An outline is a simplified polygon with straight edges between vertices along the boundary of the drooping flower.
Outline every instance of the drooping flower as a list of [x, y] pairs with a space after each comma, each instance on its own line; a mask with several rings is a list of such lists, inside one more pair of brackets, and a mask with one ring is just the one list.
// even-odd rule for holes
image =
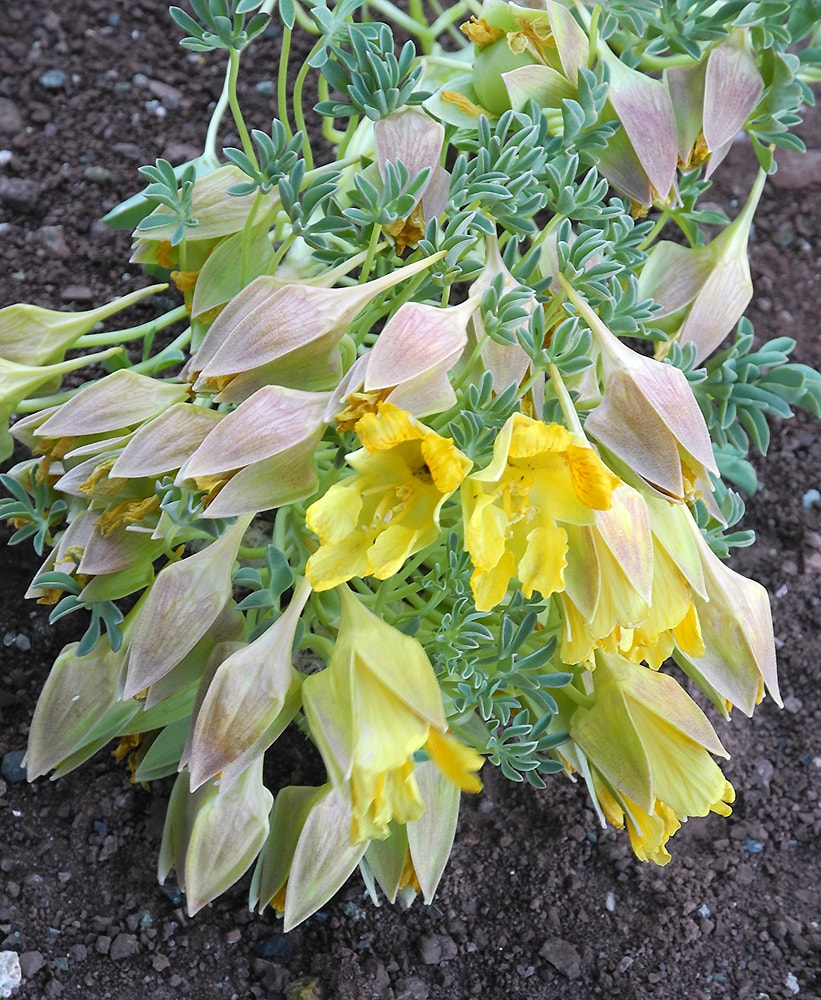
[[328, 668], [306, 678], [302, 686], [304, 708], [314, 737], [334, 786], [344, 789], [352, 804], [351, 839], [354, 843], [389, 837], [391, 820], [401, 823], [419, 820], [425, 807], [415, 776], [414, 754], [422, 748], [450, 781], [467, 791], [478, 791], [482, 786], [476, 774], [483, 762], [480, 755], [448, 734], [441, 694], [430, 660], [418, 640], [397, 631], [363, 606], [347, 587], [340, 587], [341, 618], [339, 632]]
[[356, 868], [369, 843], [352, 843], [350, 837], [351, 805], [344, 792], [328, 783], [322, 786], [287, 786], [277, 794], [270, 817], [269, 833], [262, 847], [252, 880], [249, 905], [262, 911], [269, 905], [284, 916], [284, 930], [289, 931], [306, 919], [331, 898]]
[[576, 709], [569, 724], [571, 738], [609, 789], [614, 801], [621, 801], [623, 811], [635, 804], [629, 821], [650, 860], [662, 859], [661, 848], [677, 823], [691, 816], [705, 816], [711, 811], [728, 816], [735, 792], [710, 755], [728, 756], [705, 715], [672, 677], [632, 663], [623, 657], [599, 652], [592, 675], [594, 705]]
[[98, 323], [150, 295], [164, 290], [167, 286], [159, 284], [139, 289], [92, 310], [69, 312], [46, 309], [27, 303], [16, 303], [0, 309], [0, 359], [32, 366], [41, 366], [59, 362], [80, 337], [88, 332]]
[[716, 349], [735, 326], [752, 297], [753, 289], [748, 256], [748, 241], [753, 218], [768, 174], [761, 170], [743, 209], [734, 221], [709, 243], [691, 248], [662, 240], [652, 249], [639, 278], [639, 294], [656, 300], [662, 308], [653, 316], [682, 344], [693, 343], [696, 349], [695, 363], [700, 364]]
[[676, 367], [639, 354], [623, 343], [607, 327], [582, 296], [560, 274], [559, 282], [568, 298], [588, 325], [601, 352], [603, 387], [602, 400], [587, 417], [584, 430], [642, 478], [662, 492], [677, 499], [692, 496], [698, 489], [708, 501], [712, 492], [707, 472], [718, 472], [706, 423], [684, 373]]
[[775, 644], [769, 598], [766, 589], [760, 584], [736, 572], [715, 555], [691, 518], [690, 530], [698, 548], [704, 574], [705, 592], [693, 597], [704, 640], [702, 649], [684, 649], [680, 642], [675, 660], [706, 690], [710, 689], [729, 706], [736, 705], [748, 716], [752, 716], [755, 706], [763, 699], [765, 688], [776, 703], [781, 705], [777, 674]]
[[589, 446], [578, 443], [571, 433], [556, 423], [547, 424], [516, 412], [508, 420], [495, 440], [493, 460], [485, 469], [470, 476], [461, 489], [466, 546], [475, 568], [470, 581], [477, 610], [490, 610], [504, 598], [510, 580], [516, 575], [527, 598], [536, 590], [545, 597], [564, 589], [564, 571], [566, 564], [567, 534], [561, 524], [589, 525], [595, 522], [595, 511], [607, 509], [618, 480]]
[[253, 862], [265, 841], [269, 827], [269, 813], [274, 799], [262, 780], [262, 756], [252, 762], [228, 789], [221, 793], [218, 783], [211, 781], [192, 791], [187, 770], [182, 771], [177, 778], [168, 807], [158, 867], [159, 881], [164, 882], [171, 868], [175, 868], [180, 887], [187, 895], [187, 912], [191, 916], [237, 881]]
[[178, 482], [189, 482], [206, 493], [206, 517], [233, 516], [270, 509], [307, 497], [316, 490], [317, 478], [313, 458], [315, 448], [326, 426], [324, 416], [329, 394], [306, 392], [274, 385], [261, 387], [215, 425], [181, 468]]
[[705, 176], [709, 177], [727, 154], [735, 136], [755, 109], [764, 87], [763, 79], [748, 45], [748, 31], [738, 27], [711, 49], [708, 55], [697, 64], [671, 67], [664, 69], [664, 80], [672, 97], [676, 120], [679, 164], [684, 169], [698, 168], [707, 161]]
[[395, 574], [410, 555], [433, 543], [439, 535], [439, 514], [443, 504], [460, 486], [472, 463], [450, 441], [436, 433], [393, 404], [379, 402], [376, 412], [365, 413], [355, 426], [363, 448], [347, 457], [355, 474], [330, 488], [326, 494], [307, 509], [306, 524], [319, 538], [320, 546], [307, 562], [306, 575], [315, 590], [327, 590], [355, 576], [371, 575], [383, 580]]
[[407, 169], [411, 180], [426, 168], [430, 171], [428, 178], [416, 196], [416, 203], [408, 216], [387, 227], [388, 233], [395, 238], [397, 253], [402, 253], [407, 245], [415, 245], [424, 234], [426, 221], [441, 214], [447, 201], [451, 175], [441, 164], [445, 130], [442, 124], [420, 109], [413, 107], [404, 107], [377, 121], [373, 127], [379, 173], [384, 179], [388, 163], [401, 162]]

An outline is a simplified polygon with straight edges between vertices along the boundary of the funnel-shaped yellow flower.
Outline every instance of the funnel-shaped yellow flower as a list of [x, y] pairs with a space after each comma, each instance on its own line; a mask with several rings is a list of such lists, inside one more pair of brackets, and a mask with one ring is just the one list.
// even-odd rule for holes
[[376, 413], [368, 412], [355, 425], [363, 448], [347, 457], [356, 474], [335, 485], [306, 511], [306, 525], [319, 537], [320, 547], [307, 562], [306, 575], [315, 591], [329, 589], [353, 577], [371, 575], [384, 580], [395, 574], [409, 556], [434, 542], [439, 534], [439, 513], [445, 500], [458, 488], [471, 466], [471, 461], [456, 448], [451, 440], [440, 436], [395, 405], [388, 402], [378, 404]]
[[590, 708], [580, 708], [573, 715], [569, 728], [571, 737], [611, 788], [634, 803], [646, 813], [666, 816], [658, 804], [664, 804], [681, 822], [690, 816], [703, 816], [712, 811], [728, 816], [734, 796], [733, 789], [709, 754], [728, 756], [704, 714], [673, 678], [637, 665], [620, 656], [597, 653], [594, 675], [595, 704]]
[[440, 691], [430, 661], [418, 641], [393, 629], [361, 604], [346, 587], [340, 588], [341, 616], [340, 630], [328, 668], [306, 678], [303, 684], [303, 705], [313, 734], [334, 785], [346, 789], [352, 804], [351, 840], [355, 843], [388, 837], [390, 820], [402, 823], [418, 820], [425, 810], [415, 776], [414, 754], [423, 747], [445, 775], [465, 791], [478, 791], [482, 786], [476, 774], [483, 762], [479, 754], [448, 735]]
[[537, 591], [546, 597], [564, 588], [564, 569], [566, 565], [567, 533], [559, 523], [583, 525], [595, 522], [595, 511], [608, 509], [617, 480], [591, 448], [577, 443], [569, 431], [555, 423], [547, 424], [516, 412], [506, 423], [495, 442], [493, 460], [487, 468], [469, 477], [462, 489], [466, 547], [476, 568], [470, 580], [477, 609], [490, 610], [504, 598], [510, 579], [517, 574], [526, 597]]

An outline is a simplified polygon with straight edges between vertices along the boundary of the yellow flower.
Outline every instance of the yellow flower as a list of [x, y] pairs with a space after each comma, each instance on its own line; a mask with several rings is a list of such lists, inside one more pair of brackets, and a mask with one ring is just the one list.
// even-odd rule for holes
[[303, 705], [314, 737], [334, 786], [345, 789], [352, 804], [351, 841], [356, 843], [388, 837], [391, 819], [401, 824], [418, 820], [425, 810], [415, 775], [414, 754], [423, 748], [447, 778], [466, 791], [478, 791], [482, 786], [476, 774], [483, 762], [480, 755], [448, 734], [440, 692], [430, 661], [418, 641], [395, 630], [363, 606], [346, 587], [340, 588], [341, 616], [340, 630], [328, 668], [306, 678], [303, 684]]
[[713, 812], [728, 816], [735, 792], [709, 754], [728, 756], [704, 714], [673, 678], [638, 665], [620, 656], [597, 653], [593, 676], [595, 701], [592, 707], [577, 709], [570, 721], [570, 736], [621, 803], [636, 842], [645, 845], [644, 850], [650, 858], [673, 828], [671, 813], [679, 821]]
[[624, 795], [611, 792], [594, 771], [593, 778], [594, 793], [605, 816], [612, 825], [620, 829], [627, 827], [632, 849], [640, 861], [651, 861], [663, 867], [672, 859], [665, 845], [670, 837], [680, 829], [680, 824], [673, 810], [657, 799], [654, 803], [653, 808], [649, 813]]
[[307, 562], [306, 575], [315, 591], [329, 589], [356, 576], [372, 575], [383, 580], [395, 574], [410, 555], [433, 543], [439, 535], [439, 514], [444, 501], [454, 493], [471, 467], [471, 461], [454, 446], [452, 441], [437, 434], [392, 403], [379, 403], [375, 413], [366, 413], [355, 426], [363, 448], [347, 457], [356, 474], [333, 486], [307, 510], [306, 524], [319, 538], [320, 546]]
[[547, 424], [517, 412], [509, 419], [495, 441], [493, 462], [485, 469], [469, 477], [462, 489], [466, 547], [476, 568], [470, 580], [477, 609], [490, 610], [504, 598], [510, 579], [517, 574], [526, 598], [536, 590], [546, 597], [563, 589], [568, 539], [560, 524], [589, 525], [595, 522], [595, 511], [608, 509], [618, 479], [609, 472], [592, 449], [576, 442], [568, 430], [555, 423]]

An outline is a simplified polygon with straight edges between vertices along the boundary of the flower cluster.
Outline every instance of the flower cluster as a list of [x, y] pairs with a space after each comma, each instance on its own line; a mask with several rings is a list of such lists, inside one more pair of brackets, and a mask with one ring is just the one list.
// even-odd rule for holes
[[[289, 97], [285, 56], [271, 132], [246, 127], [235, 86], [241, 53], [262, 30], [273, 3], [201, 0], [193, 15], [171, 8], [191, 50], [227, 50], [231, 68], [201, 158], [176, 168], [162, 160], [142, 170], [149, 186], [106, 218], [134, 229], [134, 260], [176, 285], [181, 304], [146, 326], [108, 332], [106, 319], [167, 285], [151, 285], [86, 313], [58, 313], [19, 303], [0, 310], [0, 451], [8, 459], [15, 440], [30, 453], [7, 473], [0, 514], [45, 557], [28, 594], [53, 607], [52, 618], [84, 610], [89, 628], [57, 656], [33, 716], [25, 765], [29, 777], [70, 771], [112, 740], [138, 783], [176, 774], [161, 850], [160, 878], [174, 868], [193, 914], [254, 866], [250, 903], [282, 912], [287, 930], [316, 912], [359, 866], [372, 895], [433, 898], [452, 846], [462, 792], [479, 793], [483, 764], [538, 787], [556, 771], [583, 776], [602, 821], [626, 828], [637, 857], [666, 865], [669, 839], [687, 818], [729, 813], [735, 793], [714, 758], [728, 756], [711, 723], [682, 686], [688, 677], [724, 717], [779, 696], [768, 594], [725, 564], [748, 483], [747, 443], [766, 446], [764, 412], [821, 411], [821, 375], [791, 362], [785, 337], [754, 365], [743, 311], [751, 294], [746, 238], [777, 145], [796, 145], [789, 130], [815, 70], [789, 53], [815, 26], [773, 4], [749, 27], [732, 6], [679, 29], [647, 4], [623, 14], [576, 0], [454, 2], [395, 54], [390, 26], [369, 21], [362, 2], [279, 4], [284, 54], [296, 29], [313, 32], [313, 47]], [[695, 207], [738, 130], [744, 128], [762, 162], [759, 178], [735, 221]], [[324, 764], [324, 783], [267, 789], [264, 756], [291, 726], [305, 733]], [[335, 159], [316, 165], [311, 141], [289, 123], [303, 120], [302, 86], [309, 69], [318, 73], [319, 113]], [[211, 143], [227, 106], [243, 148], [216, 152]], [[63, 374], [99, 361], [105, 373], [78, 388], [60, 388]], [[129, 364], [124, 344], [149, 336], [141, 362]], [[384, 2], [377, 9], [409, 30], [414, 21]], [[658, 240], [676, 226], [683, 241]]]

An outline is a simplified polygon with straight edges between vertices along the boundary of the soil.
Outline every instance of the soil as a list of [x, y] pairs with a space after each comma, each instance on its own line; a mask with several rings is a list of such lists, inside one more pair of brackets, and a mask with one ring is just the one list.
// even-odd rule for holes
[[[821, 488], [821, 436], [817, 422], [802, 414], [789, 422], [772, 421], [773, 441], [744, 525], [757, 530], [757, 545], [737, 553], [732, 564], [770, 588], [785, 709], [765, 700], [751, 721], [739, 715], [716, 726], [732, 757], [725, 770], [739, 793], [732, 817], [690, 821], [670, 843], [674, 861], [664, 870], [633, 859], [625, 833], [599, 829], [583, 788], [558, 777], [542, 792], [511, 784], [487, 766], [483, 794], [465, 798], [455, 848], [434, 904], [402, 910], [369, 901], [357, 876], [322, 911], [285, 937], [274, 913], [250, 914], [246, 907], [247, 878], [191, 920], [173, 883], [160, 887], [154, 876], [169, 783], [136, 787], [107, 751], [57, 783], [20, 781], [8, 752], [22, 750], [37, 695], [59, 646], [76, 636], [71, 619], [52, 629], [39, 606], [21, 600], [38, 560], [26, 546], [3, 550], [0, 610], [0, 757], [0, 949], [19, 952], [25, 980], [14, 996], [128, 1000], [313, 997], [365, 1000], [630, 997], [753, 1000], [821, 997], [821, 712], [818, 626], [821, 615], [821, 506], [810, 491]], [[162, 155], [177, 163], [197, 154], [223, 74], [223, 60], [184, 53], [161, 0], [4, 4], [0, 33], [0, 306], [22, 299], [55, 308], [83, 308], [145, 283], [127, 264], [130, 240], [95, 221], [125, 195], [141, 187], [135, 168]], [[782, 168], [763, 198], [751, 246], [756, 299], [749, 312], [761, 340], [785, 334], [798, 340], [795, 359], [821, 368], [818, 319], [821, 230], [821, 115], [810, 112], [802, 132], [812, 152], [804, 158], [779, 155]], [[246, 105], [252, 126], [269, 127], [276, 40], [246, 53]], [[749, 146], [739, 141], [709, 196], [732, 213], [746, 195], [756, 167]], [[149, 301], [128, 314], [134, 323], [154, 316], [157, 304]]]

